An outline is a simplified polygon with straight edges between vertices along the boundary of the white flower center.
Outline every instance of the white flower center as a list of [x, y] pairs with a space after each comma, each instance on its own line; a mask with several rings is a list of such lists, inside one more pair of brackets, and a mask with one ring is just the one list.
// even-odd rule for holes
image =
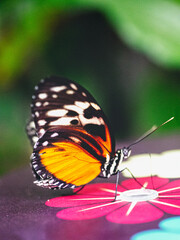
[[151, 189], [147, 189], [141, 188], [143, 189], [138, 189], [128, 190], [123, 192], [119, 195], [117, 196], [117, 200], [125, 201], [130, 202], [134, 202], [147, 201], [155, 199], [158, 197], [158, 192], [155, 190]]

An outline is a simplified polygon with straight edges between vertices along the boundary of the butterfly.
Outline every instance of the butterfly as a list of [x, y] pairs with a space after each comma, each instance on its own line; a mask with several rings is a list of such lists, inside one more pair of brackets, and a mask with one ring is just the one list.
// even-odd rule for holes
[[53, 76], [41, 80], [39, 84], [36, 86], [31, 105], [32, 117], [27, 126], [27, 133], [33, 146], [33, 152], [31, 156], [31, 163], [33, 172], [36, 178], [35, 184], [45, 188], [56, 189], [73, 188], [80, 187], [85, 185], [97, 177], [103, 177], [108, 178], [113, 175], [118, 174], [121, 170], [121, 163], [124, 159], [128, 158], [131, 152], [130, 147], [143, 139], [157, 129], [152, 129], [152, 131], [142, 138], [129, 146], [115, 151], [115, 140], [107, 119], [100, 106], [89, 92], [79, 84], [65, 78]]
[[33, 146], [33, 152], [31, 158], [31, 163], [34, 174], [36, 178], [35, 184], [42, 187], [54, 189], [73, 188], [85, 185], [97, 177], [100, 176], [108, 178], [119, 171], [122, 160], [130, 155], [130, 150], [125, 148], [115, 151], [115, 141], [107, 119], [100, 106], [89, 92], [77, 83], [65, 78], [53, 76], [48, 78], [42, 79], [35, 89], [31, 105], [32, 117], [27, 126], [27, 132]]

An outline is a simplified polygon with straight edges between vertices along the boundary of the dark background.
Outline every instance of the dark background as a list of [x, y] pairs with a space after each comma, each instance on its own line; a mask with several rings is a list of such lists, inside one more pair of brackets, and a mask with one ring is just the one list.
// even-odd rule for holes
[[38, 83], [41, 78], [51, 75], [65, 76], [81, 84], [89, 90], [102, 107], [110, 121], [117, 140], [125, 141], [139, 137], [154, 124], [158, 125], [174, 115], [173, 121], [162, 128], [151, 137], [179, 134], [180, 126], [180, 84], [179, 80], [180, 72], [180, 1], [148, 0], [144, 1], [138, 0], [118, 0], [95, 0], [77, 0], [61, 1], [53, 0], [35, 1], [31, 0], [27, 1], [20, 0], [16, 1], [9, 0], [0, 2], [0, 175], [19, 166], [28, 164], [31, 148], [25, 133], [25, 126], [30, 114], [30, 103], [34, 85]]

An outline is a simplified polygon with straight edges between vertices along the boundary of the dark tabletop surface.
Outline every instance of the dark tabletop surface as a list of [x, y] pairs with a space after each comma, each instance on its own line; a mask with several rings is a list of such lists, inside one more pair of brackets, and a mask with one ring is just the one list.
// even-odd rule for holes
[[[0, 178], [0, 239], [5, 240], [19, 240], [23, 239], [28, 240], [47, 240], [54, 239], [52, 240], [87, 239], [129, 239], [135, 233], [144, 230], [158, 227], [159, 220], [147, 223], [139, 224], [119, 224], [110, 222], [104, 217], [86, 220], [63, 220], [56, 217], [56, 213], [60, 210], [59, 209], [46, 206], [45, 203], [48, 200], [62, 195], [66, 195], [70, 193], [69, 190], [55, 191], [43, 189], [33, 184], [33, 177], [28, 163], [27, 167], [19, 169]], [[180, 136], [170, 136], [168, 137], [151, 139], [147, 139], [133, 148], [133, 154], [146, 153], [158, 153], [173, 149], [180, 149]], [[94, 182], [115, 182], [115, 177], [112, 177], [107, 180], [95, 178]], [[121, 144], [117, 144], [117, 148], [121, 146]], [[120, 180], [124, 180], [122, 176]], [[168, 216], [165, 215], [164, 218]]]

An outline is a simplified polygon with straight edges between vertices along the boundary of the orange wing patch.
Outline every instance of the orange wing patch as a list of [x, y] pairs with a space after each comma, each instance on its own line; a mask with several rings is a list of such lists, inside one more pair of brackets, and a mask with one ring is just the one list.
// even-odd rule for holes
[[99, 175], [101, 171], [101, 162], [99, 161], [79, 146], [75, 145], [74, 143], [68, 142], [63, 142], [59, 143], [53, 143], [54, 147], [49, 147], [42, 149], [39, 153], [41, 160], [41, 162], [47, 170], [57, 178], [67, 183], [73, 184], [77, 186], [85, 185], [91, 181]]
[[114, 151], [114, 147], [112, 147], [112, 141], [110, 133], [107, 125], [105, 123], [104, 128], [105, 126], [105, 131], [106, 141], [104, 141], [101, 137], [97, 136], [94, 138], [97, 140], [103, 151], [102, 156], [106, 158], [108, 154], [109, 155], [112, 154]]
[[114, 149], [112, 149], [112, 142], [109, 130], [107, 125], [105, 123], [105, 127], [106, 141], [104, 142], [105, 141], [101, 142], [100, 140], [100, 143], [102, 143], [104, 147], [104, 149], [103, 154], [104, 152], [104, 157], [108, 156], [106, 155], [113, 152], [111, 151], [114, 151]]

